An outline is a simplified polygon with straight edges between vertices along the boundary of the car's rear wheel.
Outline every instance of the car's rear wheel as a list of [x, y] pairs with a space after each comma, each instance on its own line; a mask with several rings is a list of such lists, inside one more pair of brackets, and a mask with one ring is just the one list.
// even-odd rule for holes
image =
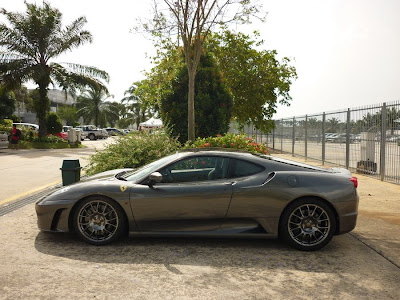
[[300, 250], [310, 251], [319, 249], [327, 245], [334, 235], [336, 228], [336, 220], [333, 211], [326, 203], [318, 199], [310, 198], [308, 199], [300, 199], [290, 204], [285, 210], [282, 216], [280, 224], [280, 237], [284, 239], [288, 244]]
[[96, 140], [96, 136], [93, 134], [89, 134], [89, 136], [88, 136], [90, 140]]
[[103, 245], [111, 242], [119, 238], [123, 234], [126, 223], [123, 212], [119, 205], [112, 200], [103, 197], [95, 196], [86, 199], [79, 204], [75, 211], [74, 218], [74, 223], [73, 223], [75, 231], [81, 239], [91, 244], [98, 245]]

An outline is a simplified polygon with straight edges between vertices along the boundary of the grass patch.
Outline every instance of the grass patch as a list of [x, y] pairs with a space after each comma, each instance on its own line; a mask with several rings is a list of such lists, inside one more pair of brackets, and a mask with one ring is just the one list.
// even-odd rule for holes
[[[74, 144], [70, 144], [67, 142], [59, 142], [55, 143], [45, 142], [37, 142], [25, 141], [23, 140], [19, 142], [19, 149], [56, 149], [77, 148], [82, 148], [86, 147], [84, 146], [80, 143]], [[9, 144], [9, 148], [11, 148], [11, 144]]]

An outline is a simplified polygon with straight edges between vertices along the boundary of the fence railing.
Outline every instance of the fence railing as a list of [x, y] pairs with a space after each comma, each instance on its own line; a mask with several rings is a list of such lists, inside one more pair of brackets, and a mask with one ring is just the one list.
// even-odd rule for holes
[[302, 156], [306, 159], [320, 161], [324, 164], [341, 166], [349, 169], [353, 172], [365, 174], [381, 180], [400, 184], [400, 101], [356, 108], [349, 108], [345, 110], [275, 120], [275, 128], [270, 134], [263, 134], [251, 126], [245, 127], [245, 133], [255, 137], [258, 142], [264, 143], [272, 149], [298, 156]]

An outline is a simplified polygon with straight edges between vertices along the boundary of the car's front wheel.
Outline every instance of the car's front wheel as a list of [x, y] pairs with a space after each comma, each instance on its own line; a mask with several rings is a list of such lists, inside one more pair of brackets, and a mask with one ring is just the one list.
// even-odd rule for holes
[[321, 200], [311, 198], [307, 199], [300, 199], [290, 204], [285, 210], [282, 216], [279, 229], [280, 237], [290, 245], [300, 250], [310, 251], [319, 249], [327, 245], [334, 235], [336, 228], [336, 220], [333, 211], [326, 203]]
[[103, 245], [111, 242], [119, 238], [122, 234], [126, 225], [124, 214], [120, 206], [110, 199], [97, 196], [86, 199], [79, 204], [75, 211], [73, 224], [75, 231], [81, 239], [91, 244], [98, 245]]

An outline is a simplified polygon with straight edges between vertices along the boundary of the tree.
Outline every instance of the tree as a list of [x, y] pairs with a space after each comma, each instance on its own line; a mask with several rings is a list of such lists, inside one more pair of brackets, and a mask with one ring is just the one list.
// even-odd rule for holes
[[[194, 141], [195, 137], [195, 81], [197, 69], [205, 40], [215, 26], [225, 24], [232, 22], [250, 22], [250, 16], [255, 16], [260, 13], [260, 4], [253, 4], [251, 0], [166, 0], [161, 1], [155, 1], [154, 14], [153, 21], [144, 25], [144, 29], [151, 32], [155, 36], [161, 37], [165, 34], [177, 34], [183, 43], [183, 50], [186, 66], [188, 70], [188, 115], [187, 119], [188, 133], [188, 141]], [[164, 3], [170, 14], [168, 17], [164, 14], [162, 3]], [[231, 8], [233, 13], [229, 13], [229, 8]]]
[[65, 121], [67, 126], [74, 126], [76, 123], [78, 119], [77, 109], [75, 107], [71, 106], [63, 106], [59, 108], [57, 112], [60, 118]]
[[146, 121], [149, 117], [153, 116], [154, 112], [158, 112], [159, 104], [161, 100], [161, 95], [166, 94], [163, 92], [161, 92], [164, 88], [166, 84], [170, 82], [162, 80], [160, 83], [156, 83], [157, 79], [149, 77], [152, 79], [146, 79], [139, 82], [133, 83], [129, 89], [124, 92], [125, 97], [120, 101], [127, 104], [126, 109], [127, 107], [125, 122], [131, 121], [130, 124], [136, 123], [138, 128], [140, 123]]
[[108, 74], [96, 68], [74, 64], [60, 64], [50, 61], [60, 55], [93, 40], [92, 35], [82, 27], [86, 24], [86, 17], [80, 17], [64, 28], [61, 21], [62, 13], [57, 9], [53, 8], [44, 1], [42, 6], [26, 3], [26, 10], [25, 14], [9, 12], [4, 9], [0, 11], [8, 20], [10, 27], [5, 24], [0, 24], [0, 47], [6, 51], [0, 53], [0, 81], [7, 89], [11, 89], [29, 80], [33, 80], [38, 86], [38, 98], [35, 105], [37, 116], [39, 120], [39, 136], [45, 136], [47, 132], [46, 121], [46, 116], [49, 109], [49, 101], [47, 95], [47, 88], [51, 83], [60, 85], [64, 90], [68, 88], [74, 89], [80, 86], [96, 86], [107, 90], [101, 80], [108, 80]]
[[291, 100], [289, 92], [292, 80], [298, 78], [294, 67], [289, 65], [290, 59], [286, 57], [278, 62], [276, 50], [256, 50], [263, 45], [263, 41], [258, 40], [259, 34], [254, 31], [254, 39], [249, 35], [225, 30], [221, 33], [215, 33], [211, 35], [206, 44], [207, 49], [214, 54], [225, 79], [227, 85], [232, 92], [233, 98], [233, 117], [239, 124], [242, 128], [245, 124], [253, 123], [256, 128], [265, 132], [271, 131], [274, 127], [274, 123], [272, 119], [273, 115], [276, 111], [277, 103], [288, 105]]
[[121, 120], [125, 117], [126, 113], [126, 106], [119, 102], [114, 102], [116, 101], [112, 102], [106, 102], [106, 105], [104, 105], [104, 110], [103, 110], [105, 121], [111, 126], [109, 127], [114, 127], [118, 124], [119, 127], [120, 125]]
[[336, 133], [340, 127], [341, 122], [338, 119], [334, 117], [328, 120], [327, 121], [327, 132], [334, 133]]
[[[195, 86], [196, 116], [196, 136], [202, 137], [214, 136], [218, 134], [224, 135], [228, 131], [231, 116], [232, 104], [232, 97], [223, 81], [221, 72], [219, 71], [214, 59], [210, 54], [203, 54], [200, 59]], [[183, 143], [188, 140], [188, 130], [186, 122], [187, 109], [188, 87], [187, 83], [189, 79], [188, 70], [184, 65], [172, 81], [172, 92], [161, 101], [161, 115], [164, 125], [166, 123], [173, 137], [179, 137], [179, 140]]]
[[96, 128], [100, 125], [105, 128], [106, 124], [106, 116], [109, 111], [109, 107], [110, 103], [105, 100], [110, 96], [103, 89], [99, 88], [90, 88], [82, 93], [77, 99], [76, 108], [77, 106], [78, 112], [77, 110], [78, 115], [83, 117], [85, 123], [89, 123], [94, 121]]
[[5, 118], [11, 118], [11, 117], [15, 110], [15, 103], [16, 103], [15, 99], [11, 93], [9, 92], [3, 92], [2, 96], [1, 94], [0, 97], [0, 120], [2, 120]]
[[21, 85], [13, 90], [15, 97], [17, 109], [17, 115], [19, 119], [20, 117], [20, 109], [24, 107], [30, 108], [32, 105], [32, 100], [29, 95], [28, 89], [25, 86]]

